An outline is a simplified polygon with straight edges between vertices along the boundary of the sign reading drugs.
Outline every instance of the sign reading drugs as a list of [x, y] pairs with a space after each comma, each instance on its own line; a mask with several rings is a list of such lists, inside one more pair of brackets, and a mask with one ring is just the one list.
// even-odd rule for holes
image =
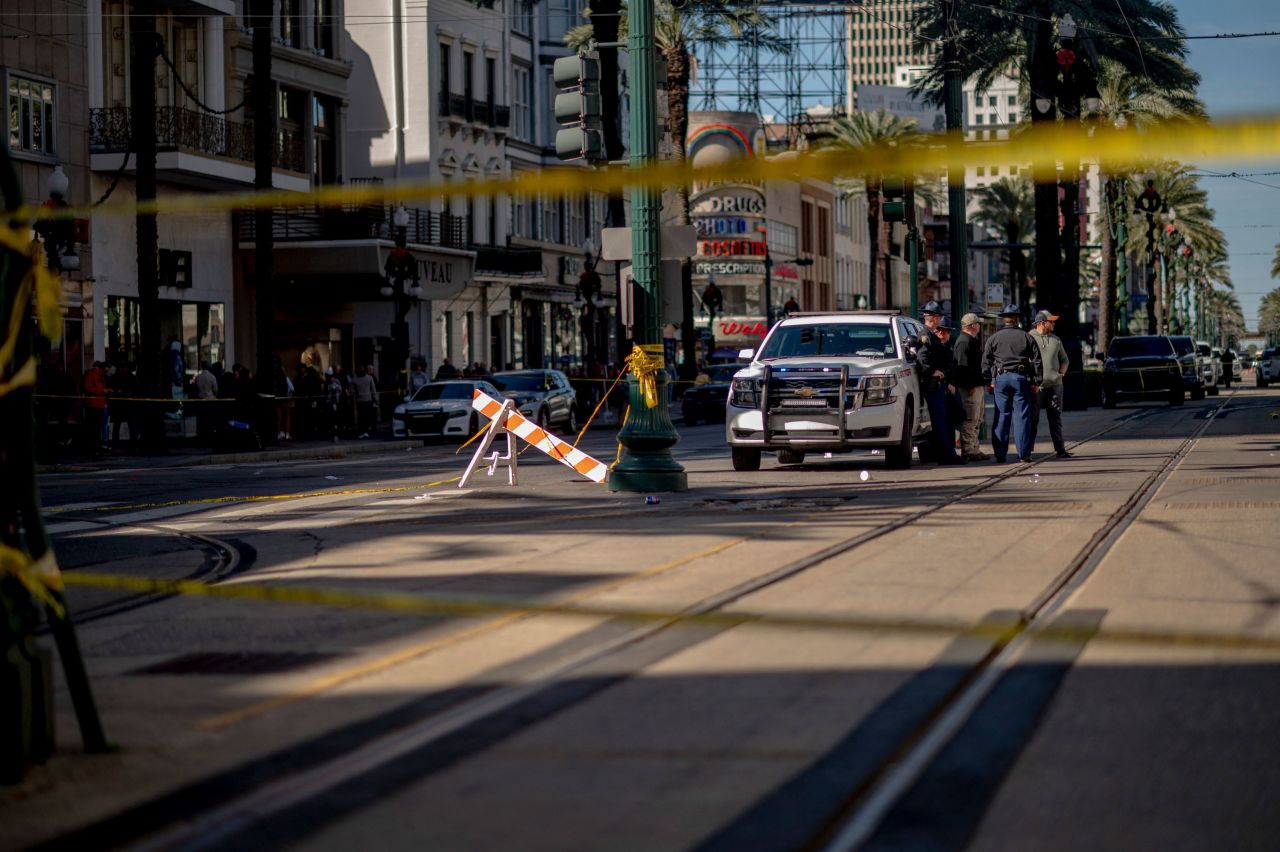
[[691, 201], [691, 214], [696, 217], [729, 217], [764, 218], [766, 211], [764, 192], [760, 188], [746, 185], [722, 185], [709, 188], [697, 194]]

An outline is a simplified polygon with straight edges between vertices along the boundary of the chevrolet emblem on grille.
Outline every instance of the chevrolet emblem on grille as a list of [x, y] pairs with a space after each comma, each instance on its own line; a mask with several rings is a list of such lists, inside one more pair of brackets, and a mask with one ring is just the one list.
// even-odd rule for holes
[[806, 386], [798, 389], [795, 395], [805, 398], [810, 398], [817, 395], [818, 391], [811, 387]]

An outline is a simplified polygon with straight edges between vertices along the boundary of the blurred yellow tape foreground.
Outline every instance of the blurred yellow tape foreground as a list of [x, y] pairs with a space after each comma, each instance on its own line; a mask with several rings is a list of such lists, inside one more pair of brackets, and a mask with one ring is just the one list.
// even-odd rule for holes
[[[1010, 638], [1027, 626], [1019, 620], [984, 622], [977, 625], [957, 621], [857, 616], [828, 617], [747, 612], [683, 612], [536, 602], [516, 599], [431, 596], [392, 592], [350, 592], [323, 588], [239, 583], [214, 585], [184, 580], [163, 580], [75, 571], [62, 574], [64, 585], [114, 589], [163, 595], [184, 595], [227, 599], [377, 610], [406, 615], [472, 617], [507, 614], [541, 614], [652, 623], [689, 624], [717, 627], [754, 626], [789, 629], [812, 629], [954, 636], [962, 634], [996, 640]], [[1037, 631], [1038, 637], [1065, 642], [1108, 641], [1129, 644], [1280, 651], [1280, 638], [1147, 630], [1077, 630], [1053, 627]]]
[[697, 182], [851, 178], [868, 173], [927, 173], [973, 165], [1039, 163], [1051, 167], [1055, 162], [1102, 161], [1112, 171], [1134, 170], [1159, 160], [1205, 163], [1217, 160], [1246, 161], [1280, 159], [1280, 115], [1210, 123], [1173, 124], [1148, 132], [1104, 126], [1056, 125], [1030, 128], [1005, 141], [965, 143], [960, 136], [922, 136], [922, 144], [855, 151], [820, 150], [785, 154], [763, 159], [747, 159], [696, 169], [686, 163], [665, 162], [641, 169], [615, 167], [598, 170], [574, 167], [524, 172], [514, 177], [473, 181], [397, 181], [379, 185], [323, 187], [308, 193], [281, 191], [232, 194], [191, 194], [161, 198], [142, 204], [119, 202], [95, 208], [27, 208], [20, 213], [28, 218], [147, 213], [162, 213], [283, 207], [331, 207], [471, 196], [604, 193], [630, 187], [664, 188]]

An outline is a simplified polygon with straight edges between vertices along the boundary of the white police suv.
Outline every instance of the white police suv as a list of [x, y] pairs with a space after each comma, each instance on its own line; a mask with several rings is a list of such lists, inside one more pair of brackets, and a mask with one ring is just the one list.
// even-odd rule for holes
[[914, 346], [924, 328], [919, 322], [890, 310], [793, 315], [773, 326], [758, 351], [744, 350], [741, 356], [752, 360], [733, 377], [727, 405], [726, 434], [735, 471], [759, 470], [763, 451], [775, 451], [781, 464], [801, 464], [807, 452], [847, 452], [857, 448], [883, 448], [888, 467], [909, 467], [913, 446], [928, 437], [930, 423], [917, 372]]

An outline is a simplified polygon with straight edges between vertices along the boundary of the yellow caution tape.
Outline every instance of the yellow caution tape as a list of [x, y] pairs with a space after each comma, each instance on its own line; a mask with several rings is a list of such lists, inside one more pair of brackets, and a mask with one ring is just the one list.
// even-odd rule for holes
[[1280, 115], [1210, 123], [1181, 123], [1150, 132], [1128, 127], [1051, 125], [1030, 127], [1007, 140], [966, 143], [960, 133], [925, 136], [921, 145], [876, 147], [863, 150], [818, 150], [764, 158], [745, 159], [695, 168], [688, 160], [661, 162], [642, 168], [589, 169], [573, 167], [521, 172], [513, 177], [467, 181], [398, 181], [376, 185], [322, 187], [306, 193], [282, 191], [177, 195], [141, 202], [116, 202], [97, 207], [28, 207], [18, 212], [25, 219], [266, 209], [339, 207], [506, 194], [550, 196], [617, 192], [629, 187], [667, 188], [697, 182], [791, 180], [806, 178], [830, 180], [870, 173], [925, 174], [972, 165], [1106, 161], [1112, 169], [1134, 168], [1139, 164], [1162, 160], [1201, 162], [1273, 159], [1280, 154]]
[[4, 544], [0, 544], [0, 576], [11, 576], [17, 579], [30, 594], [57, 613], [60, 618], [63, 614], [63, 609], [54, 593], [63, 590], [63, 581], [53, 551], [49, 550], [39, 559], [33, 561], [27, 553]]
[[626, 369], [637, 378], [647, 408], [653, 409], [659, 404], [657, 386], [657, 373], [663, 366], [662, 344], [647, 344], [643, 346], [636, 344], [626, 359]]
[[[226, 599], [364, 609], [408, 615], [474, 617], [511, 614], [539, 614], [650, 623], [691, 624], [726, 628], [740, 626], [935, 635], [971, 635], [995, 640], [1006, 639], [1025, 629], [1027, 624], [1019, 619], [972, 624], [956, 620], [879, 617], [863, 615], [821, 616], [741, 611], [689, 612], [541, 602], [518, 599], [456, 597], [394, 592], [356, 592], [326, 588], [242, 583], [207, 584], [188, 580], [164, 580], [77, 571], [63, 575], [65, 585], [121, 590], [164, 595], [182, 595]], [[1240, 649], [1280, 650], [1280, 638], [1136, 629], [1086, 630], [1050, 626], [1036, 633], [1045, 639], [1068, 642], [1106, 641], [1133, 644]]]

